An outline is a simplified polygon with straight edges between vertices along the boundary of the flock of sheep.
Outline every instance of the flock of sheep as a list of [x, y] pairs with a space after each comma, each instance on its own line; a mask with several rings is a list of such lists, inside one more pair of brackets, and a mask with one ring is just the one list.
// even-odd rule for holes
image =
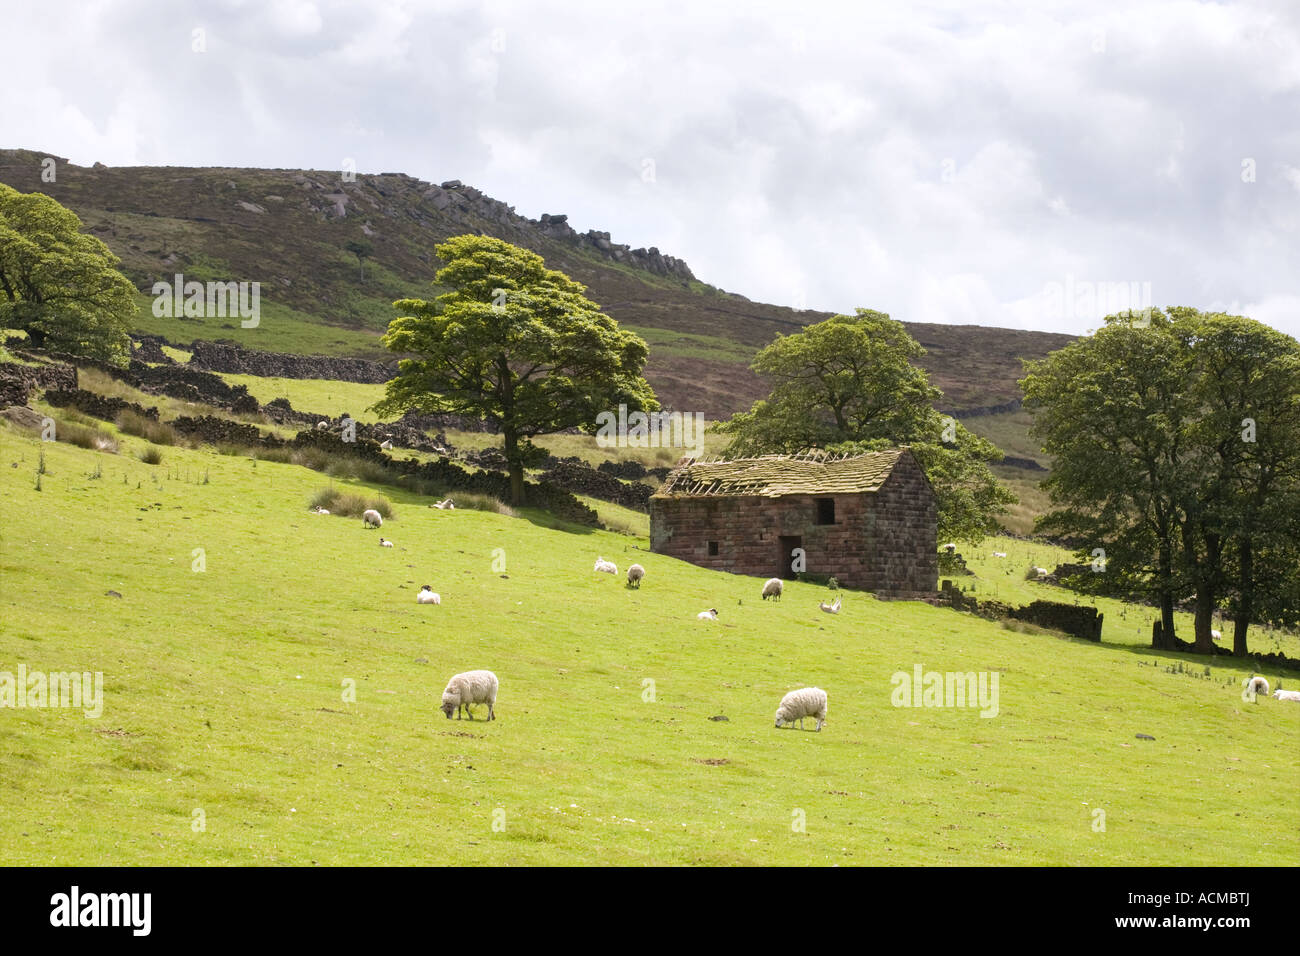
[[[489, 720], [495, 719], [494, 707], [499, 685], [496, 675], [488, 670], [475, 670], [454, 675], [449, 681], [442, 695], [441, 708], [448, 720], [454, 713], [461, 720], [461, 712], [473, 720], [470, 705], [487, 703]], [[782, 698], [775, 715], [775, 728], [798, 721], [801, 730], [805, 716], [817, 720], [816, 730], [820, 731], [826, 722], [828, 694], [820, 688], [808, 687], [791, 691]], [[770, 578], [762, 586], [761, 599], [780, 601], [785, 586], [780, 578]], [[646, 572], [642, 565], [634, 563], [627, 570], [627, 587], [639, 589]], [[1269, 683], [1263, 676], [1253, 676], [1247, 685], [1252, 695], [1269, 697]], [[425, 584], [415, 598], [418, 604], [441, 605], [440, 595]], [[367, 509], [362, 516], [364, 528], [381, 528], [383, 517], [377, 510]], [[617, 564], [598, 555], [593, 571], [597, 573], [618, 574]], [[1277, 700], [1300, 702], [1300, 692], [1278, 688], [1272, 695]], [[841, 610], [841, 599], [837, 596], [833, 604], [819, 603], [820, 611], [836, 614]], [[717, 621], [719, 612], [715, 607], [697, 613], [697, 620]], [[455, 509], [451, 499], [447, 498], [431, 506], [440, 509]], [[955, 552], [956, 544], [946, 544], [941, 548], [951, 554]], [[393, 543], [380, 536], [380, 546], [391, 548]], [[1049, 573], [1045, 568], [1034, 568], [1041, 578]], [[315, 508], [315, 514], [330, 514], [324, 508]], [[1211, 635], [1217, 640], [1222, 637], [1216, 629]], [[1005, 553], [994, 552], [995, 557], [1006, 557]]]

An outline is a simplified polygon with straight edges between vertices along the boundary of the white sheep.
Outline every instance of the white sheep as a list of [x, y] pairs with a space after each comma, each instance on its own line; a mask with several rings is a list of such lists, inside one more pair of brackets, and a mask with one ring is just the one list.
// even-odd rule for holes
[[941, 549], [951, 555], [956, 552], [957, 546], [955, 543], [947, 543], [943, 545], [942, 544]]
[[432, 590], [431, 586], [425, 584], [417, 595], [417, 604], [424, 604], [440, 605], [441, 602], [440, 595]]
[[833, 604], [827, 605], [824, 601], [819, 603], [820, 609], [824, 612], [834, 614], [838, 614], [841, 608], [841, 599], [837, 597]]
[[607, 573], [617, 575], [618, 571], [617, 565], [612, 562], [606, 561], [601, 557], [598, 556], [594, 566], [594, 572]]
[[368, 509], [363, 512], [363, 523], [366, 528], [374, 527], [377, 528], [382, 527], [383, 519], [379, 512], [373, 509]]
[[454, 510], [454, 505], [451, 498], [447, 498], [432, 505], [433, 508], [444, 510]]
[[1300, 691], [1279, 689], [1274, 692], [1272, 696], [1279, 701], [1287, 701], [1300, 702]]
[[393, 548], [394, 546], [392, 542], [380, 536], [379, 541], [380, 546], [386, 548]]
[[1248, 692], [1257, 696], [1261, 695], [1266, 697], [1270, 695], [1270, 689], [1267, 680], [1261, 676], [1254, 676], [1248, 681], [1247, 688]]
[[391, 451], [393, 448], [393, 444], [391, 440], [386, 440], [380, 443], [380, 448], [384, 450]]
[[1043, 578], [1047, 577], [1050, 573], [1047, 568], [1039, 567], [1035, 567], [1032, 569], [1034, 572], [1036, 577]]
[[639, 564], [635, 563], [629, 566], [627, 573], [627, 580], [629, 588], [633, 586], [639, 589], [640, 583], [645, 574], [645, 569]]
[[797, 719], [803, 729], [803, 717], [814, 717], [817, 721], [817, 731], [821, 730], [826, 721], [828, 699], [825, 691], [815, 687], [792, 690], [783, 697], [775, 714], [775, 727], [780, 728], [784, 722], [792, 723]]
[[697, 613], [697, 620], [716, 621], [717, 619], [718, 612], [716, 608], [713, 608]]
[[329, 510], [325, 509], [322, 507], [317, 506], [312, 509], [311, 513], [317, 515], [328, 515], [330, 514]]
[[1222, 639], [1222, 634], [1220, 630], [1216, 629], [1212, 629], [1211, 634], [1212, 640], [1218, 641]]
[[1004, 552], [993, 551], [992, 555], [997, 558], [1006, 558], [1007, 554]]
[[442, 695], [441, 709], [449, 720], [454, 710], [459, 720], [461, 707], [472, 721], [471, 704], [486, 703], [489, 708], [489, 720], [495, 719], [494, 706], [498, 690], [498, 678], [489, 670], [475, 670], [454, 675], [449, 681]]
[[775, 600], [780, 600], [783, 592], [783, 581], [778, 578], [771, 578], [764, 583], [761, 595], [763, 600], [767, 600], [770, 597]]

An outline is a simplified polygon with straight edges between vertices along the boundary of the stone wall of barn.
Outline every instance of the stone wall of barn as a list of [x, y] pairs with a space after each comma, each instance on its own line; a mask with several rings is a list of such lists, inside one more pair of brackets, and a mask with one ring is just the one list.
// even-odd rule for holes
[[[880, 597], [913, 599], [933, 596], [937, 586], [937, 505], [928, 484], [911, 458], [906, 456], [878, 493], [828, 496], [748, 497], [654, 497], [650, 499], [651, 550], [707, 568], [760, 577], [794, 577], [791, 556], [782, 546], [781, 537], [799, 538], [809, 575], [834, 576], [841, 586], [874, 591]], [[818, 524], [818, 498], [832, 498], [835, 508], [834, 524]], [[717, 543], [717, 554], [709, 554], [709, 542]]]

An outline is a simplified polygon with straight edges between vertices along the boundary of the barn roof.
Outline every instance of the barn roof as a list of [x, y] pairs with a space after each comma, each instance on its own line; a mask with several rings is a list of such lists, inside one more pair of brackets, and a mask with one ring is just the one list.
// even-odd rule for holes
[[893, 448], [851, 456], [833, 457], [820, 452], [792, 456], [775, 455], [725, 461], [702, 462], [691, 460], [671, 472], [654, 497], [714, 497], [858, 494], [877, 492], [892, 473], [905, 453], [911, 455], [906, 448]]

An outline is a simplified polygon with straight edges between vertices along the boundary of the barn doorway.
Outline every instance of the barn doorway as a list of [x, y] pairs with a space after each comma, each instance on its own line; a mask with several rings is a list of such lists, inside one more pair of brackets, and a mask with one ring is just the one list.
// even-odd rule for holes
[[793, 580], [796, 576], [793, 566], [796, 557], [791, 553], [798, 549], [802, 549], [802, 536], [779, 536], [778, 541], [779, 550], [776, 576], [788, 580]]

